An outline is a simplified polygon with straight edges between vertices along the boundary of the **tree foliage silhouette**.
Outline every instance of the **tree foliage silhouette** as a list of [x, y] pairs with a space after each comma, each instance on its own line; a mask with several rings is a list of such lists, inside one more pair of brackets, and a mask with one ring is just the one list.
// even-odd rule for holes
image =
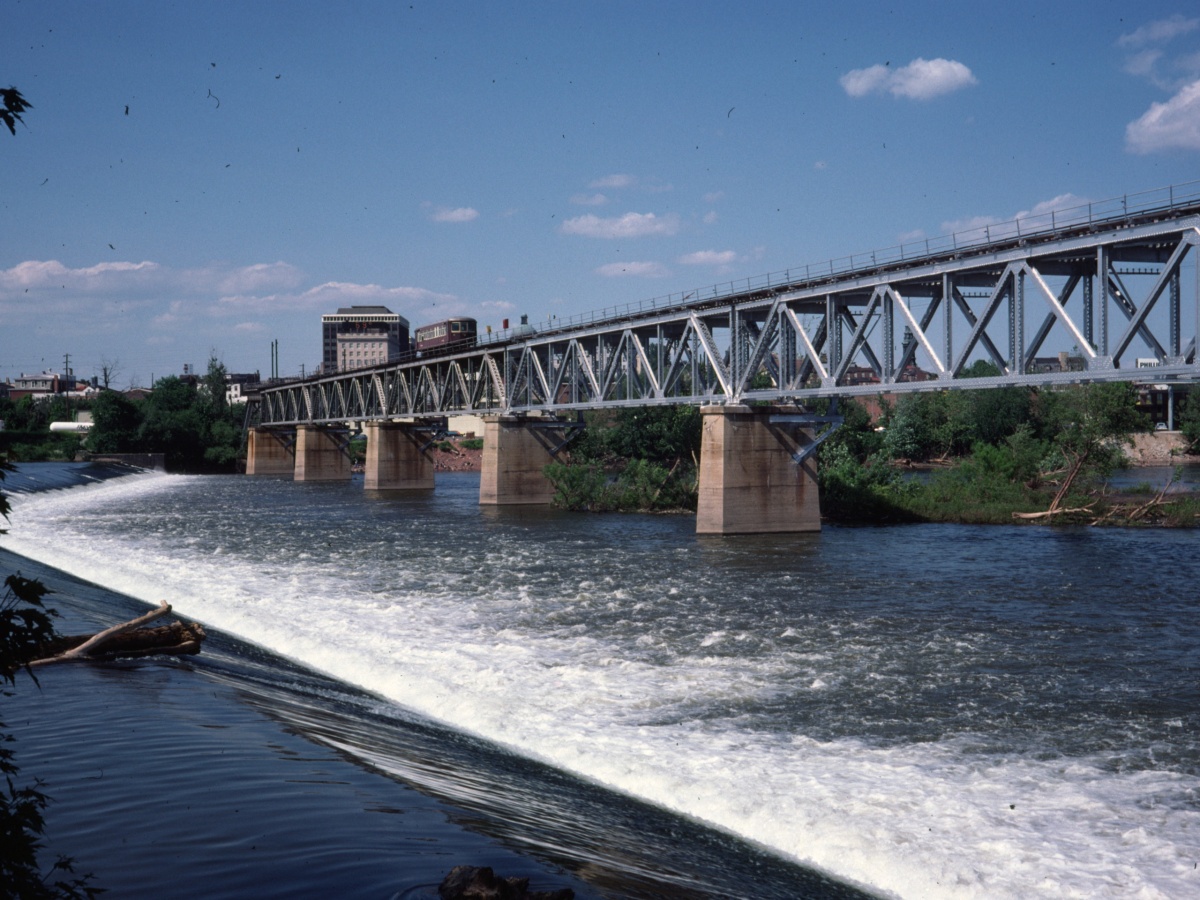
[[23, 125], [23, 115], [26, 110], [32, 108], [32, 104], [27, 101], [15, 87], [11, 87], [4, 89], [0, 89], [0, 119], [9, 129], [12, 134], [16, 135], [16, 124], [20, 121]]

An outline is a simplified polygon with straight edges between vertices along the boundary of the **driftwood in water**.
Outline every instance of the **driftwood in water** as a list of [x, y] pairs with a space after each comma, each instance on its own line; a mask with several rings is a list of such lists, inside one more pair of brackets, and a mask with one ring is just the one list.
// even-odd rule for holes
[[136, 657], [152, 655], [188, 655], [198, 653], [206, 634], [198, 623], [175, 622], [167, 625], [146, 628], [142, 626], [171, 612], [171, 606], [163, 601], [158, 608], [138, 618], [109, 628], [94, 635], [64, 636], [42, 647], [39, 656], [30, 662], [31, 667], [72, 660], [109, 660], [120, 657]]

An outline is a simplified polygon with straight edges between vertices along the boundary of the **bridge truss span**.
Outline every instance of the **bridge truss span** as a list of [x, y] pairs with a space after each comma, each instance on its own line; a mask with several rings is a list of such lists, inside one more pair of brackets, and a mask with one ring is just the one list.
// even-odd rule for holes
[[1193, 381], [1200, 377], [1196, 351], [1200, 317], [1200, 203], [1194, 202], [1030, 236], [1007, 237], [993, 243], [731, 294], [704, 301], [690, 301], [490, 343], [453, 355], [327, 375], [265, 387], [252, 401], [248, 424], [281, 426], [471, 414], [553, 413], [614, 406], [668, 404], [740, 404], [754, 400], [804, 404], [813, 399], [900, 392], [1115, 380]]

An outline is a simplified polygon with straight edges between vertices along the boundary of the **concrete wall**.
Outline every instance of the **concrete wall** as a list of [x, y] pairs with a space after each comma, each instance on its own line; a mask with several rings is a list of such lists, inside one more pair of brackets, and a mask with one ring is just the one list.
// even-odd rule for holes
[[246, 475], [293, 475], [295, 460], [293, 453], [277, 436], [267, 429], [251, 428], [248, 434], [246, 469]]
[[820, 513], [815, 456], [799, 466], [791, 455], [812, 438], [797, 426], [772, 426], [768, 420], [774, 409], [742, 406], [710, 406], [701, 409], [703, 424], [696, 529], [699, 534], [725, 534], [820, 531]]
[[363, 486], [367, 490], [411, 490], [434, 489], [434, 467], [432, 459], [420, 449], [426, 437], [413, 431], [413, 426], [393, 423], [367, 422], [363, 426], [367, 439]]
[[483, 450], [479, 501], [481, 505], [521, 505], [548, 504], [553, 497], [553, 486], [543, 473], [544, 466], [552, 461], [552, 457], [526, 420], [510, 417], [484, 416]]
[[311, 482], [349, 480], [351, 476], [351, 463], [336, 434], [315, 426], [298, 426], [295, 457], [294, 480]]

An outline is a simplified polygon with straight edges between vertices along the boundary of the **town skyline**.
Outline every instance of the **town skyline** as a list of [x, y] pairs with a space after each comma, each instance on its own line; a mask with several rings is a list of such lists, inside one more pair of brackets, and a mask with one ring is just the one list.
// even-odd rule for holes
[[116, 365], [121, 386], [205, 366], [213, 354], [231, 371], [269, 371], [272, 343], [278, 341], [280, 374], [297, 375], [321, 362], [320, 316], [353, 305], [385, 305], [417, 326], [451, 315], [473, 316], [483, 327], [526, 314], [534, 321], [577, 314], [1192, 180], [1200, 171], [1200, 20], [1179, 3], [1146, 3], [1133, 15], [1119, 3], [1012, 4], [999, 11], [920, 3], [898, 16], [866, 4], [812, 11], [771, 2], [730, 10], [720, 5], [520, 5], [507, 9], [365, 3], [341, 11], [306, 3], [175, 9], [49, 1], [12, 10], [1, 83], [18, 88], [32, 106], [14, 135], [0, 135], [5, 172], [0, 260], [0, 381], [61, 366], [65, 356], [81, 380]]

